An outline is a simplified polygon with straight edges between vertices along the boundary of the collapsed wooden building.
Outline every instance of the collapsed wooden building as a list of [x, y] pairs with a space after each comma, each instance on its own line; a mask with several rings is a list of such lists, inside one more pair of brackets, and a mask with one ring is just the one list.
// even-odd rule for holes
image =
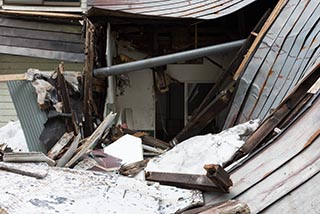
[[[317, 0], [240, 1], [111, 1], [88, 0], [84, 1], [71, 1], [66, 4], [64, 14], [47, 9], [50, 1], [40, 1], [25, 11], [19, 2], [4, 1], [0, 13], [0, 53], [24, 57], [33, 57], [49, 59], [51, 68], [29, 69], [27, 74], [5, 74], [0, 76], [7, 84], [31, 153], [12, 154], [4, 145], [0, 151], [2, 155], [1, 169], [32, 177], [41, 176], [41, 180], [34, 183], [36, 188], [42, 188], [52, 181], [57, 173], [78, 180], [93, 178], [99, 187], [104, 185], [99, 176], [103, 176], [112, 183], [102, 189], [112, 198], [114, 192], [117, 204], [102, 196], [103, 191], [97, 191], [97, 195], [88, 197], [92, 208], [86, 211], [102, 212], [108, 206], [95, 209], [95, 204], [104, 201], [111, 206], [110, 211], [122, 213], [134, 208], [137, 193], [146, 200], [138, 206], [142, 213], [182, 213], [247, 213], [302, 212], [317, 213], [319, 206], [316, 185], [319, 168], [319, 111], [320, 66], [319, 53], [320, 4]], [[39, 206], [34, 201], [48, 201], [48, 192], [22, 197], [12, 188], [23, 180], [1, 170], [1, 189], [7, 188], [9, 193], [0, 193], [0, 207], [4, 212], [13, 213], [22, 211], [10, 202], [9, 192], [21, 201], [21, 205], [40, 212], [67, 211], [54, 201], [48, 206]], [[79, 210], [77, 191], [68, 195], [61, 192], [53, 197], [64, 197], [77, 203], [69, 205], [70, 212]], [[143, 182], [129, 180], [134, 178], [161, 183], [160, 187], [147, 187]], [[19, 170], [19, 164], [9, 162], [46, 162], [50, 167], [32, 163]], [[178, 197], [173, 195], [174, 190], [178, 192], [185, 203], [178, 203]], [[131, 201], [119, 198], [120, 192], [125, 195], [127, 191]], [[84, 170], [103, 171], [98, 176]], [[163, 196], [168, 196], [175, 205], [165, 202]], [[34, 190], [32, 186], [24, 191], [30, 195]], [[33, 170], [38, 168], [43, 174], [34, 174]], [[166, 185], [174, 186], [177, 190], [166, 188]], [[158, 194], [148, 194], [151, 190]], [[118, 181], [121, 187], [114, 186]]]

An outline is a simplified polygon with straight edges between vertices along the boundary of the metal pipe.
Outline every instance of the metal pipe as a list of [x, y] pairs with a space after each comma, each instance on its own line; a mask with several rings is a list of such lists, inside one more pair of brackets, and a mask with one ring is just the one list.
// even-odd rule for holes
[[246, 40], [238, 40], [232, 42], [220, 44], [202, 48], [181, 52], [162, 56], [131, 62], [117, 65], [109, 67], [99, 68], [94, 70], [94, 76], [99, 77], [104, 77], [113, 75], [117, 75], [134, 71], [136, 71], [159, 66], [177, 62], [179, 61], [196, 59], [199, 58], [217, 53], [222, 52], [241, 47]]

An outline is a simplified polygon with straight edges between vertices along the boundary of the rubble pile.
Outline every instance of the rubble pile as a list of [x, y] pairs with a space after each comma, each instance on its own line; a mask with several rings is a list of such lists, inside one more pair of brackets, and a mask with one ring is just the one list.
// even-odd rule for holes
[[[107, 45], [106, 50], [95, 47], [99, 43], [96, 38], [99, 30], [89, 19], [85, 19], [85, 57], [84, 72], [65, 71], [64, 62], [60, 63], [54, 71], [46, 72], [30, 68], [23, 77], [19, 76], [19, 80], [32, 86], [21, 91], [35, 98], [24, 105], [35, 104], [39, 114], [24, 113], [30, 117], [19, 117], [22, 121], [30, 120], [30, 127], [21, 127], [19, 121], [9, 123], [0, 129], [0, 213], [183, 213], [187, 214], [206, 213], [277, 213], [284, 206], [303, 212], [319, 204], [318, 185], [320, 166], [320, 86], [319, 15], [320, 2], [313, 0], [307, 1], [303, 4], [296, 0], [280, 0], [271, 14], [265, 15], [248, 37], [245, 43], [238, 41], [233, 44], [214, 46], [136, 61], [126, 56], [126, 64], [112, 66], [110, 46], [110, 22], [107, 26]], [[164, 71], [167, 64], [207, 57], [208, 52], [224, 49], [242, 43], [242, 47], [231, 64], [207, 93], [190, 116], [186, 111], [184, 127], [168, 140], [157, 139], [157, 134], [133, 129], [132, 109], [116, 107], [114, 91], [110, 90], [114, 80], [111, 75], [123, 75], [118, 81], [121, 87], [120, 94], [124, 93], [125, 86], [130, 86], [129, 78], [125, 73], [152, 68], [156, 92], [167, 93], [171, 79]], [[218, 133], [210, 133], [205, 129], [214, 125]], [[107, 59], [100, 60], [102, 53], [106, 51]], [[21, 115], [21, 104], [16, 111]]]

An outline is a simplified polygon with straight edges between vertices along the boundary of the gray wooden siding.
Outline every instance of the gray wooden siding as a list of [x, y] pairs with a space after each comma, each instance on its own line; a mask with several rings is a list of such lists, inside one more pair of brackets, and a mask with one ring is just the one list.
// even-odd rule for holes
[[29, 20], [31, 19], [20, 19], [16, 18], [0, 17], [0, 53], [27, 56], [31, 56], [44, 58], [78, 62], [83, 62], [84, 58], [84, 48], [82, 32], [82, 26], [78, 20], [52, 21], [37, 19]]

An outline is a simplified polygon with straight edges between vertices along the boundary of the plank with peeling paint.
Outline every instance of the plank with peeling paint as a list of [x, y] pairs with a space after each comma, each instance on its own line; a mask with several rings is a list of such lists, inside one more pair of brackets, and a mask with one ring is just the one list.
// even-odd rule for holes
[[297, 188], [284, 197], [274, 203], [259, 213], [265, 214], [268, 213], [290, 213], [294, 214], [305, 213], [320, 213], [320, 199], [319, 195], [320, 187], [319, 183], [320, 177], [320, 172], [313, 177]]

